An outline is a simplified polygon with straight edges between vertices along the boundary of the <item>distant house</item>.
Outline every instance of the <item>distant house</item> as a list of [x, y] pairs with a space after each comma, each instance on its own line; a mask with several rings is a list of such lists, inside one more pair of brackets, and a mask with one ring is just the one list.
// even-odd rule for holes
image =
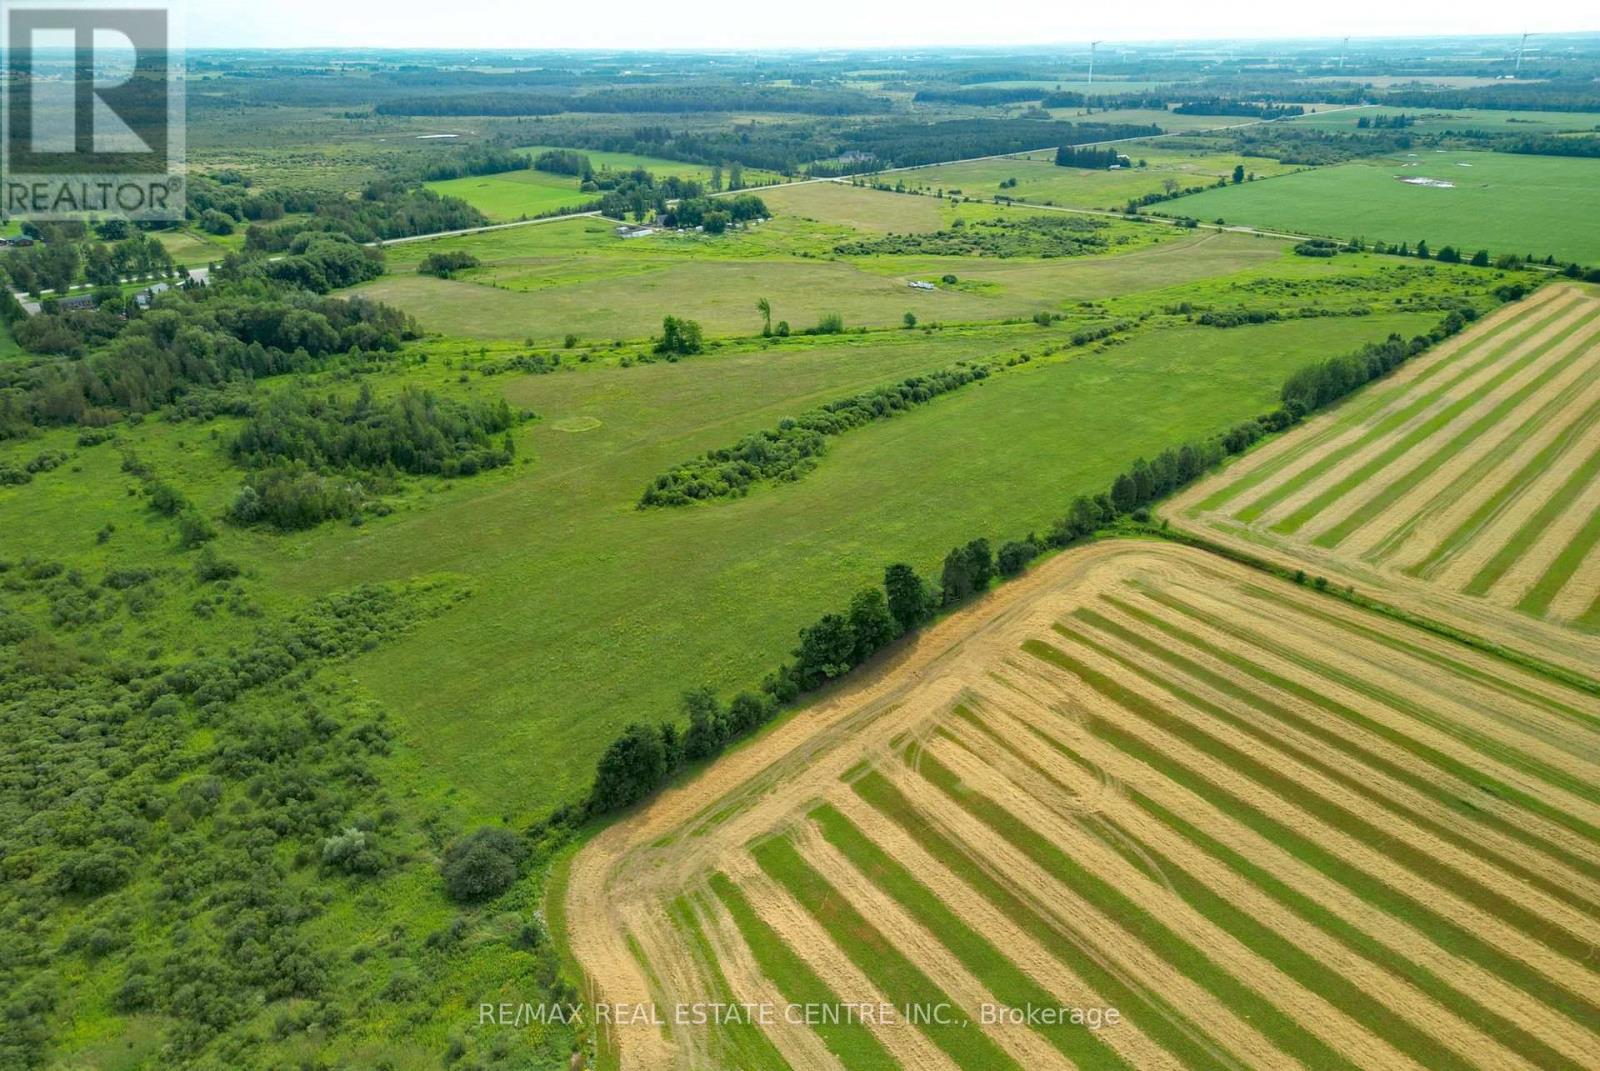
[[654, 228], [645, 226], [620, 225], [615, 229], [618, 236], [624, 238], [635, 238], [648, 236], [654, 233]]
[[95, 298], [88, 295], [62, 297], [57, 303], [57, 309], [65, 311], [93, 310], [96, 306]]
[[134, 297], [135, 304], [141, 309], [149, 308], [156, 296], [171, 289], [170, 285], [165, 283], [159, 283], [139, 292]]
[[909, 281], [908, 287], [921, 290], [932, 291], [936, 289], [934, 283], [923, 281]]

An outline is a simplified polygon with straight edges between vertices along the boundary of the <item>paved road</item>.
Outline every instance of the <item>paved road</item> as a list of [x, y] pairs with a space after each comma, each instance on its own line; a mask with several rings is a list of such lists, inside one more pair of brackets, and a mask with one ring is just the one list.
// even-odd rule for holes
[[[13, 295], [29, 315], [37, 314], [40, 310], [40, 302], [35, 300], [26, 291], [13, 291]], [[209, 277], [209, 266], [188, 269], [190, 279], [202, 284], [206, 283]], [[173, 286], [175, 281], [168, 279], [125, 279], [122, 283], [145, 282], [152, 286], [163, 282]], [[86, 291], [94, 289], [94, 285], [83, 283], [72, 286], [69, 291]], [[42, 291], [42, 295], [53, 295], [57, 292], [49, 289]]]
[[512, 222], [405, 237], [383, 241], [365, 243], [369, 246], [382, 247], [460, 236], [471, 235], [527, 226], [552, 223], [589, 217], [606, 218], [597, 209], [593, 211], [518, 220]]

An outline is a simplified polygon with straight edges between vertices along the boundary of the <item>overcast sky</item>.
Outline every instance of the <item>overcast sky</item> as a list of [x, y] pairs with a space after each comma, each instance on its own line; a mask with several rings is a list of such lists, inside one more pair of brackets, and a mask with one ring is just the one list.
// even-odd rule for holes
[[1487, 0], [1346, 0], [1342, 3], [1304, 3], [1264, 0], [1146, 0], [1125, 4], [1063, 0], [1019, 0], [998, 5], [951, 0], [695, 0], [691, 3], [636, 0], [575, 3], [570, 0], [429, 0], [190, 0], [186, 34], [191, 47], [296, 47], [329, 46], [474, 48], [768, 48], [1036, 44], [1250, 37], [1361, 37], [1600, 30], [1600, 6], [1592, 0], [1533, 0], [1513, 5]]

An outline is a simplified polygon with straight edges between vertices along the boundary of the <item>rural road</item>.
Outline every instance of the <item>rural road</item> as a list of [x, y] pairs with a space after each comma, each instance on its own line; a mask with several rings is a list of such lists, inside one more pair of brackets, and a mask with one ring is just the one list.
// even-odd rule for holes
[[560, 222], [576, 219], [594, 217], [604, 218], [599, 210], [551, 216], [539, 217], [477, 227], [425, 234], [365, 243], [372, 247], [384, 247], [438, 239], [479, 234], [527, 226]]
[[[370, 247], [384, 247], [479, 234], [585, 218], [608, 218], [595, 210], [541, 217], [364, 243]], [[1137, 137], [1082, 143], [1078, 147], [1095, 147], [1203, 134], [1288, 121], [1294, 116]], [[1055, 145], [1015, 152], [887, 169], [870, 173], [875, 176], [916, 171], [957, 164], [1014, 158], [1054, 150]], [[1314, 236], [1211, 223], [1200, 223], [1202, 228], [1290, 240], [1303, 241]], [[1128, 218], [1122, 213], [1095, 209], [1073, 208], [1013, 200], [1011, 204], [1031, 209], [1121, 219]], [[850, 176], [805, 179], [713, 193], [714, 197], [823, 182], [850, 184]], [[40, 312], [40, 303], [18, 291], [15, 295], [30, 316]], [[190, 278], [203, 284], [209, 276], [209, 267], [189, 269]], [[1326, 109], [1322, 114], [1364, 109], [1375, 105], [1352, 105]], [[1141, 217], [1177, 227], [1180, 221], [1157, 215]], [[78, 284], [72, 290], [89, 290], [88, 284]]]

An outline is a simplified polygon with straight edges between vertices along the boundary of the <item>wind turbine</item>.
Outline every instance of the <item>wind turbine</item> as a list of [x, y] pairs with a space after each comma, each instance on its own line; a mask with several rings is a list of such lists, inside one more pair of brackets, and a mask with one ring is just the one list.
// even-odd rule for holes
[[1520, 44], [1517, 50], [1517, 57], [1514, 69], [1513, 78], [1520, 77], [1520, 67], [1525, 53], [1527, 49], [1527, 41], [1533, 34], [1526, 32], [1522, 36]]
[[1338, 71], [1342, 72], [1344, 65], [1349, 42], [1349, 36], [1344, 37], [1338, 64]]
[[1103, 41], [1091, 41], [1091, 54], [1087, 81], [1087, 85], [1092, 87], [1095, 53], [1096, 47]]

